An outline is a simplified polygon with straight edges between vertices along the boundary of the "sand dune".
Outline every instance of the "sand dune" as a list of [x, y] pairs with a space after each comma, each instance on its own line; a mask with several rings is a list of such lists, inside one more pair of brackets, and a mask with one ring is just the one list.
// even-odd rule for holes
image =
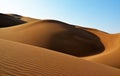
[[61, 22], [53, 20], [41, 20], [39, 21], [34, 21], [30, 23], [22, 24], [24, 25], [19, 25], [14, 27], [14, 26], [9, 28], [9, 27], [1, 29], [0, 32], [0, 38], [16, 41], [29, 44], [38, 46], [54, 50], [69, 54], [80, 57], [82, 56], [86, 56], [96, 54], [102, 52], [104, 50], [104, 46], [103, 45], [97, 36], [87, 31], [82, 29], [78, 29], [71, 25]]
[[4, 14], [1, 14], [0, 12], [0, 27], [4, 27], [16, 25], [25, 23], [25, 21], [23, 21], [14, 17]]
[[27, 17], [15, 14], [7, 14], [13, 17], [17, 18], [23, 21], [28, 22], [40, 20], [41, 19], [38, 19]]
[[119, 68], [120, 68], [120, 60], [119, 62], [120, 54], [120, 34], [109, 34], [102, 32], [88, 29], [86, 29], [97, 35], [97, 37], [98, 35], [104, 45], [105, 47], [105, 48], [104, 52], [101, 53], [94, 56], [88, 57], [86, 59], [94, 61], [105, 64]]
[[41, 20], [28, 17], [21, 16], [16, 14], [0, 14], [0, 21], [1, 19], [0, 26], [1, 26], [0, 31], [0, 68], [0, 73], [2, 76], [15, 75], [25, 75], [29, 76], [29, 75], [54, 76], [89, 76], [119, 76], [120, 74], [120, 70], [116, 68], [120, 68], [120, 60], [119, 62], [120, 54], [120, 34], [111, 34], [95, 29], [91, 28], [87, 28], [79, 26], [77, 26], [54, 20]]
[[120, 74], [120, 70], [107, 66], [96, 63], [91, 62], [74, 57], [61, 53], [50, 50], [44, 48], [36, 47], [34, 46], [11, 41], [0, 39], [0, 75], [3, 76], [10, 76], [8, 75], [15, 76], [119, 76]]

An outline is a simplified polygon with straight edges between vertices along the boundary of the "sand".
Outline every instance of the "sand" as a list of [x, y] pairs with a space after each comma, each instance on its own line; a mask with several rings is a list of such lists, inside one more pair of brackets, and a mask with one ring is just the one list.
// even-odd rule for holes
[[53, 76], [89, 76], [119, 76], [120, 74], [120, 70], [107, 66], [96, 63], [91, 62], [81, 59], [75, 58], [77, 57], [72, 57], [72, 56], [57, 52], [55, 52], [51, 50], [43, 48], [37, 47], [34, 46], [11, 41], [0, 39], [0, 58], [0, 66], [1, 66], [0, 70], [0, 74], [3, 76], [11, 75], [18, 76]]
[[0, 13], [0, 27], [4, 27], [17, 25], [25, 23], [25, 21], [23, 21], [14, 17], [4, 14]]
[[110, 34], [99, 31], [87, 29], [88, 30], [97, 35], [97, 37], [98, 35], [104, 45], [105, 47], [105, 48], [104, 52], [101, 53], [94, 56], [89, 57], [85, 58], [85, 59], [89, 60], [94, 61], [105, 64], [115, 67], [120, 68], [120, 60], [119, 62], [120, 54], [120, 34], [119, 33], [117, 34]]
[[83, 27], [70, 24], [55, 20], [44, 20], [21, 16], [16, 14], [0, 14], [0, 20], [4, 21], [4, 23], [0, 22], [0, 27], [1, 25], [0, 32], [0, 68], [0, 76], [7, 76], [11, 75], [20, 76], [26, 75], [24, 76], [78, 76], [119, 76], [120, 74], [120, 69], [119, 71], [120, 65], [119, 57], [120, 51], [120, 34], [110, 34], [96, 29]]

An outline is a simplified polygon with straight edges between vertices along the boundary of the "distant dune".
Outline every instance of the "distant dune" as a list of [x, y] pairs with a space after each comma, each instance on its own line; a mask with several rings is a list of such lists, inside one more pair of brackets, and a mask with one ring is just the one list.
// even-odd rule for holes
[[41, 19], [36, 19], [28, 17], [20, 16], [22, 15], [12, 14], [6, 14], [13, 17], [14, 17], [23, 21], [28, 22], [40, 20]]
[[18, 19], [15, 17], [4, 14], [1, 14], [0, 12], [0, 27], [5, 27], [12, 26], [25, 23], [25, 21], [23, 21], [19, 19]]
[[83, 27], [74, 25], [55, 20], [41, 20], [28, 17], [24, 17], [19, 15], [13, 14], [0, 14], [0, 44], [0, 66], [2, 67], [0, 70], [0, 76], [4, 76], [13, 75], [17, 76], [19, 75], [24, 76], [22, 75], [29, 76], [37, 75], [46, 76], [119, 76], [120, 74], [120, 69], [119, 71], [120, 65], [120, 60], [119, 62], [120, 54], [120, 34], [110, 34], [96, 29]]

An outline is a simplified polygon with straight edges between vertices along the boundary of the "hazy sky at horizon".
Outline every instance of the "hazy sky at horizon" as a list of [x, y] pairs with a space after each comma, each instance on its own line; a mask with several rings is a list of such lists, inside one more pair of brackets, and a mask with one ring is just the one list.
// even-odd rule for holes
[[42, 19], [55, 19], [66, 22], [72, 24], [78, 25], [82, 25], [84, 27], [88, 27], [95, 28], [111, 33], [115, 33], [120, 32], [120, 0], [0, 0], [0, 12], [3, 13], [14, 13], [26, 16], [30, 16], [30, 17]]

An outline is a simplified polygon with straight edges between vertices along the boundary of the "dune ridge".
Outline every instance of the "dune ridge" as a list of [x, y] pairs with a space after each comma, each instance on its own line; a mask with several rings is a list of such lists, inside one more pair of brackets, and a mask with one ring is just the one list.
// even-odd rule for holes
[[6, 14], [16, 18], [26, 22], [28, 22], [40, 20], [41, 19], [30, 18], [32, 17], [27, 17], [16, 14]]

